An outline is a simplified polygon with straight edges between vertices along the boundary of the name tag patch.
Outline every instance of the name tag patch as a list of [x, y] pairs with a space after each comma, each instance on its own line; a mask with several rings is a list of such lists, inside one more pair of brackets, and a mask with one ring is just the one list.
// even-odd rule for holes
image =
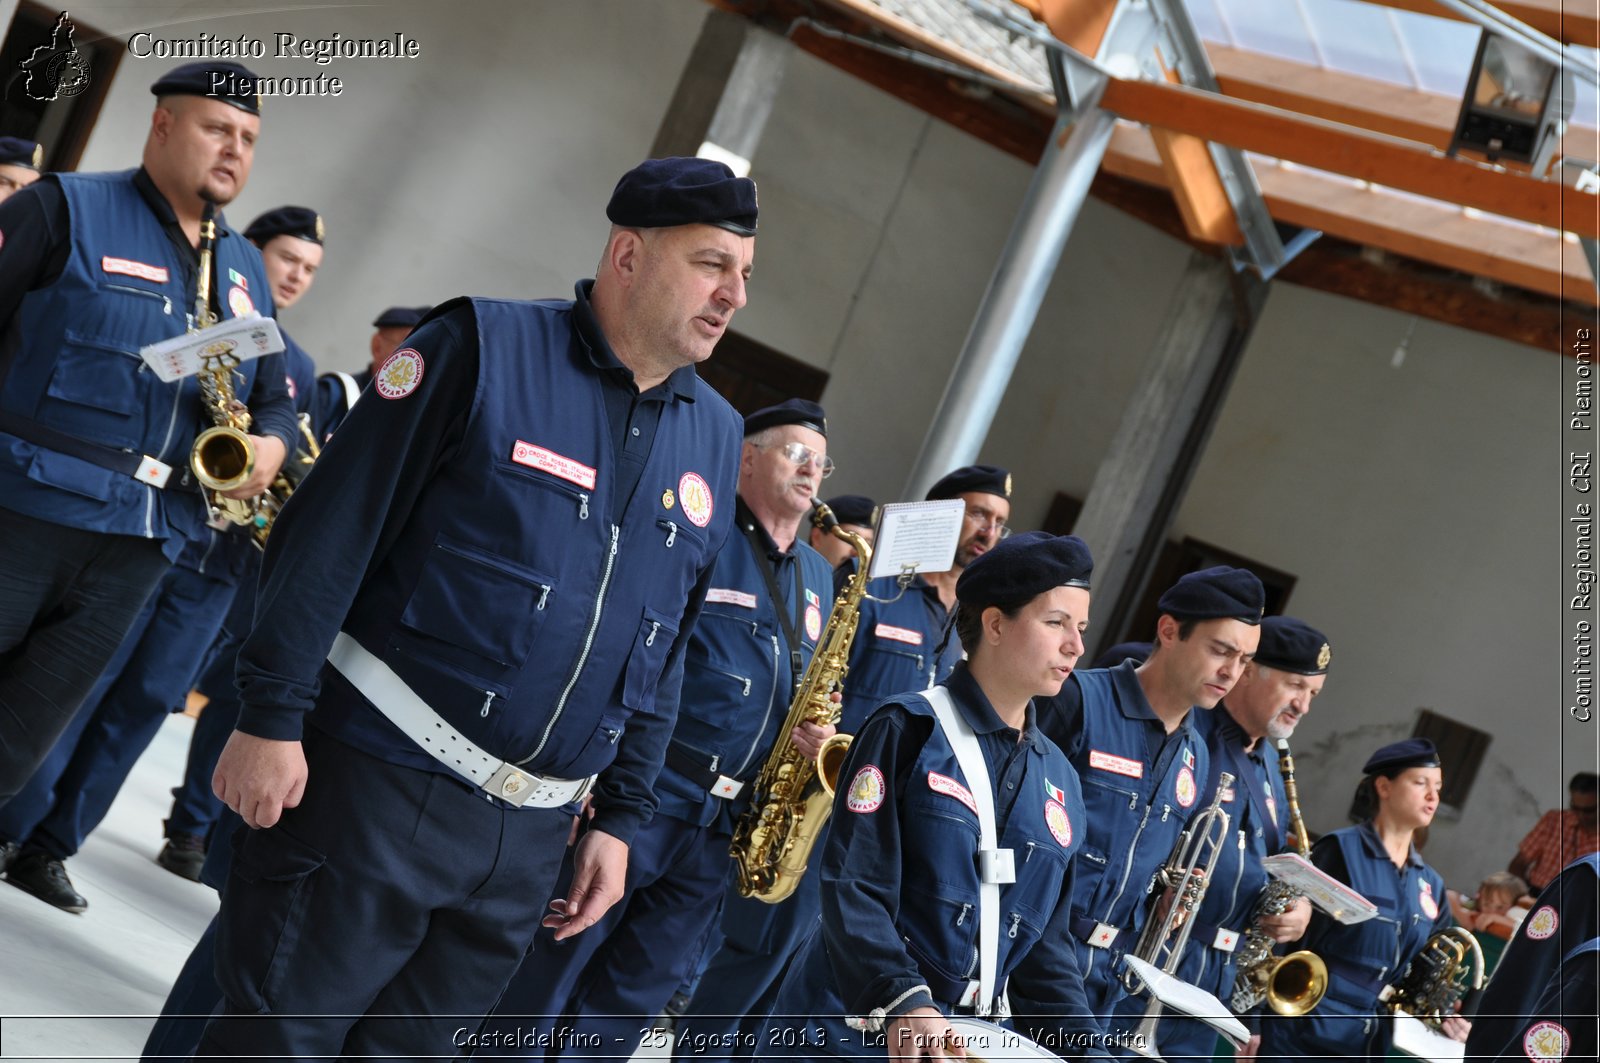
[[133, 260], [103, 255], [101, 265], [104, 273], [125, 275], [157, 283], [166, 283], [169, 278], [168, 268], [151, 265]]
[[515, 444], [511, 456], [514, 462], [555, 476], [589, 490], [595, 488], [597, 469], [537, 445], [518, 439]]
[[921, 632], [884, 623], [879, 623], [875, 626], [874, 633], [877, 637], [912, 645], [921, 645], [923, 641], [923, 636]]
[[709, 588], [706, 594], [706, 602], [714, 604], [729, 604], [752, 609], [757, 606], [757, 597], [753, 594], [729, 588]]
[[976, 814], [978, 810], [972, 792], [964, 785], [950, 777], [930, 771], [927, 778], [929, 788], [934, 792], [953, 797], [965, 805]]
[[1133, 778], [1142, 778], [1144, 764], [1140, 761], [1124, 758], [1092, 749], [1089, 758], [1090, 767], [1107, 771]]

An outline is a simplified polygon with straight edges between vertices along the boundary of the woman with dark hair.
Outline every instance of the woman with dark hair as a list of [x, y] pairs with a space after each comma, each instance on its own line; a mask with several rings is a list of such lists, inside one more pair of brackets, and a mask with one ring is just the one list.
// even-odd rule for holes
[[[1415, 835], [1430, 824], [1438, 806], [1442, 775], [1436, 749], [1428, 739], [1414, 738], [1384, 746], [1373, 754], [1363, 769], [1376, 807], [1369, 821], [1325, 835], [1314, 845], [1310, 859], [1320, 869], [1362, 894], [1379, 909], [1375, 918], [1349, 926], [1316, 911], [1304, 937], [1289, 949], [1310, 949], [1325, 961], [1329, 975], [1328, 990], [1318, 1007], [1304, 1017], [1263, 1016], [1260, 1058], [1384, 1058], [1393, 1037], [1392, 1023], [1379, 997], [1385, 987], [1397, 982], [1434, 933], [1453, 925], [1442, 877], [1422, 861], [1414, 845]], [[1458, 1016], [1445, 1020], [1442, 1033], [1463, 1041], [1470, 1024]]]
[[880, 706], [862, 727], [850, 750], [820, 866], [823, 918], [785, 977], [759, 1055], [792, 1060], [796, 1055], [916, 1059], [962, 1058], [965, 1050], [950, 1017], [962, 1015], [1005, 1021], [1007, 978], [1025, 976], [1032, 1007], [1059, 1017], [1062, 1054], [1102, 1056], [1099, 1025], [1088, 1010], [1069, 937], [1070, 861], [1082, 835], [1084, 811], [1078, 777], [1063, 753], [1036, 728], [1033, 698], [1057, 694], [1083, 652], [1092, 561], [1082, 540], [1035, 532], [1008, 538], [966, 567], [957, 584], [956, 630], [968, 658], [945, 683], [925, 691], [895, 696]]

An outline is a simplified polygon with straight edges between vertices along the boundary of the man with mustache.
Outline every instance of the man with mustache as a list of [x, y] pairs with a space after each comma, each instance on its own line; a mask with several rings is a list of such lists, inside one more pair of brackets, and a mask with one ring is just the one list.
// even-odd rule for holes
[[[1209, 992], [1227, 1005], [1234, 991], [1237, 950], [1256, 915], [1260, 893], [1268, 881], [1262, 858], [1288, 850], [1290, 819], [1275, 742], [1289, 738], [1325, 684], [1332, 654], [1324, 634], [1297, 619], [1278, 615], [1261, 620], [1258, 649], [1232, 689], [1214, 711], [1195, 714], [1195, 727], [1207, 744], [1209, 770], [1200, 781], [1198, 807], [1208, 807], [1217, 791], [1220, 772], [1230, 772], [1236, 779], [1223, 794], [1222, 807], [1230, 816], [1229, 840], [1222, 845], [1176, 976]], [[1217, 1042], [1217, 1033], [1204, 1023], [1169, 1010], [1164, 1012], [1157, 1029], [1157, 1042], [1165, 1059], [1210, 1059]], [[1258, 926], [1277, 943], [1293, 942], [1303, 934], [1311, 916], [1311, 904], [1302, 896], [1284, 913], [1261, 916]], [[1127, 996], [1118, 1005], [1112, 1028], [1131, 1032], [1141, 1021], [1148, 998]]]
[[823, 478], [830, 474], [824, 410], [814, 402], [794, 399], [747, 416], [734, 523], [743, 542], [731, 543], [718, 557], [706, 599], [685, 656], [684, 697], [656, 790], [661, 808], [635, 840], [625, 897], [598, 926], [569, 942], [560, 932], [542, 931], [500, 1004], [488, 1032], [512, 1032], [523, 1016], [560, 1017], [562, 1034], [574, 1038], [598, 1035], [611, 1053], [631, 1055], [645, 1026], [659, 1013], [700, 953], [690, 946], [711, 931], [733, 867], [728, 850], [735, 824], [749, 806], [751, 786], [776, 742], [787, 739], [811, 759], [834, 729], [808, 723], [782, 734], [789, 706], [821, 635], [831, 586], [831, 568], [800, 536]]
[[[0, 801], [15, 795], [78, 710], [150, 594], [187, 543], [205, 538], [209, 508], [188, 466], [195, 436], [210, 425], [195, 378], [164, 384], [137, 356], [141, 346], [181, 335], [189, 328], [197, 291], [201, 218], [208, 205], [226, 205], [240, 193], [250, 173], [261, 122], [256, 94], [209, 95], [213, 73], [228, 72], [236, 85], [254, 85], [254, 75], [236, 64], [212, 62], [181, 65], [151, 85], [157, 99], [139, 169], [120, 173], [48, 175], [0, 203], [0, 504], [0, 700]], [[240, 365], [235, 392], [253, 415], [254, 473], [228, 497], [250, 500], [266, 490], [298, 435], [281, 354]], [[272, 311], [260, 253], [218, 218], [211, 293], [219, 320]]]
[[[967, 509], [952, 569], [918, 576], [902, 591], [894, 577], [872, 580], [863, 601], [844, 685], [839, 731], [853, 734], [879, 702], [893, 694], [926, 689], [948, 677], [963, 654], [952, 629], [956, 583], [969, 564], [1007, 536], [1012, 476], [1004, 469], [986, 464], [958, 468], [937, 481], [927, 493], [927, 500], [961, 499]], [[680, 1059], [696, 1053], [685, 1046], [705, 1046], [700, 1054], [742, 1058], [767, 1047], [764, 1017], [776, 995], [786, 969], [820, 916], [820, 897], [816, 875], [808, 872], [792, 896], [775, 905], [729, 893], [720, 925], [721, 939], [678, 1024]], [[854, 561], [836, 570], [835, 585], [840, 588], [854, 571]], [[813, 863], [821, 851], [821, 837], [813, 850]]]

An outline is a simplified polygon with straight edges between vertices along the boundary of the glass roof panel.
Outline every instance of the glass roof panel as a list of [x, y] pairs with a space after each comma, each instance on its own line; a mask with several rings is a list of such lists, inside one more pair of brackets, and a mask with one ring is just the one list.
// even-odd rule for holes
[[[1222, 18], [1230, 29], [1238, 47], [1314, 65], [1319, 65], [1316, 50], [1311, 41], [1309, 32], [1292, 0], [1215, 0]], [[1190, 1], [1191, 10], [1198, 5]], [[1227, 43], [1226, 39], [1218, 39], [1218, 43]]]

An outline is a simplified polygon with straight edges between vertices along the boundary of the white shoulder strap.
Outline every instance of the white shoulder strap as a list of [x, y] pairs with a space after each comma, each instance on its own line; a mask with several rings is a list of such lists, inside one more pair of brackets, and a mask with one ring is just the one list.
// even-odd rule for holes
[[330, 374], [337, 377], [341, 383], [345, 394], [346, 409], [347, 413], [353, 406], [361, 394], [361, 389], [356, 383], [352, 375], [344, 372], [334, 371]]
[[980, 829], [979, 974], [977, 986], [969, 986], [969, 997], [977, 990], [972, 1002], [978, 1015], [988, 1015], [996, 998], [997, 959], [1000, 912], [999, 884], [1014, 879], [1014, 875], [992, 873], [1001, 862], [991, 858], [997, 849], [993, 788], [987, 765], [975, 733], [952, 701], [947, 688], [937, 686], [924, 692], [953, 751], [976, 806]]

